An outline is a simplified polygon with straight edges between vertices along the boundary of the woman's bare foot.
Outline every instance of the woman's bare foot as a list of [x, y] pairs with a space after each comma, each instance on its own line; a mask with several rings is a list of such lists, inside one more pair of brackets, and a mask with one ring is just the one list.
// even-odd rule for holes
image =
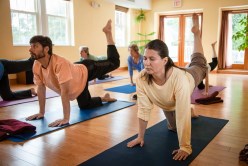
[[200, 116], [195, 112], [194, 108], [191, 107], [191, 117], [194, 118], [198, 118]]
[[29, 89], [31, 90], [31, 94], [34, 96], [37, 96], [37, 94], [34, 88]]
[[106, 36], [108, 46], [109, 45], [114, 45], [115, 43], [113, 39], [112, 32], [112, 28], [111, 23], [112, 23], [111, 19], [109, 20], [108, 21], [104, 28], [103, 27], [103, 32], [104, 32]]
[[195, 12], [192, 17], [192, 21], [193, 23], [192, 30], [191, 28], [192, 33], [196, 34], [200, 32], [199, 27], [199, 18], [197, 14]]
[[111, 98], [109, 93], [107, 93], [102, 97], [101, 98], [102, 102], [113, 102], [118, 100], [114, 98]]
[[216, 40], [214, 43], [213, 41], [212, 45], [211, 43], [212, 47], [216, 47], [215, 46], [217, 42]]
[[112, 31], [112, 26], [111, 25], [112, 21], [110, 18], [107, 23], [103, 29], [103, 32], [106, 33], [111, 33]]

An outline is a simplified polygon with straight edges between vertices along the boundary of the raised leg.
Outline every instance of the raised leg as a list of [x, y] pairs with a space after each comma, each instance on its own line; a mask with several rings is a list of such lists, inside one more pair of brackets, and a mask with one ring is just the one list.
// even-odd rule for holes
[[202, 43], [200, 34], [199, 25], [199, 19], [198, 15], [194, 13], [192, 17], [193, 26], [191, 30], [194, 35], [194, 46], [193, 53], [200, 53], [204, 55]]
[[212, 58], [212, 62], [209, 63], [209, 65], [211, 69], [211, 71], [215, 69], [218, 64], [218, 60], [216, 51], [215, 46], [217, 42], [216, 40], [215, 42], [211, 44], [213, 53]]
[[110, 20], [108, 20], [108, 21], [104, 28], [103, 27], [103, 32], [104, 32], [106, 36], [108, 46], [109, 45], [114, 45], [115, 43], [113, 39], [112, 32], [112, 26], [111, 25], [112, 21]]

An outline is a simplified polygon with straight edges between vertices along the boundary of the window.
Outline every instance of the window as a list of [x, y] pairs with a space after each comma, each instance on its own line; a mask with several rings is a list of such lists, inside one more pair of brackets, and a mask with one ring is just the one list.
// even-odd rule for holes
[[127, 45], [127, 13], [128, 9], [123, 7], [117, 6], [116, 5], [115, 14], [115, 38], [116, 46], [123, 47]]
[[71, 2], [68, 1], [56, 0], [10, 0], [11, 18], [12, 29], [13, 45], [28, 45], [29, 41], [32, 36], [40, 34], [48, 36], [52, 39], [53, 43], [57, 45], [72, 45], [72, 27]]
[[230, 55], [227, 56], [230, 57], [231, 63], [232, 64], [244, 64], [244, 51], [238, 51], [238, 46], [240, 41], [236, 41], [232, 39], [233, 34], [237, 32], [239, 30], [244, 28], [244, 25], [239, 25], [239, 21], [244, 17], [247, 17], [247, 13], [242, 13], [232, 14], [230, 13], [228, 18], [229, 20], [229, 24], [228, 26], [230, 30], [229, 32], [228, 39], [228, 44], [230, 51]]
[[238, 50], [238, 46], [242, 41], [238, 40], [234, 40], [232, 37], [236, 32], [241, 30], [242, 29], [248, 25], [243, 25], [239, 24], [239, 22], [242, 18], [247, 17], [248, 13], [248, 12], [247, 8], [243, 10], [234, 10], [222, 11], [221, 29], [219, 47], [219, 68], [222, 69], [243, 69], [247, 70], [248, 68], [248, 51], [246, 48], [243, 52]]

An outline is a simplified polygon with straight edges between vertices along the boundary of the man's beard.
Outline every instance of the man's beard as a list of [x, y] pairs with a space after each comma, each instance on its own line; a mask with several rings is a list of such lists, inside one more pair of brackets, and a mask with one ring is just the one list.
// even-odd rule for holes
[[43, 55], [39, 54], [39, 56], [35, 55], [36, 54], [31, 53], [31, 58], [35, 60], [37, 60], [45, 57], [45, 54], [41, 54]]

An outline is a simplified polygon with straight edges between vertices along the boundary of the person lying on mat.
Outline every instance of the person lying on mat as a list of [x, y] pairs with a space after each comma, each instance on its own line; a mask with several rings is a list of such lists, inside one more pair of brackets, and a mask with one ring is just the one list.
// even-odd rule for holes
[[191, 95], [195, 87], [205, 78], [207, 71], [207, 62], [204, 56], [200, 35], [199, 24], [199, 19], [197, 15], [193, 13], [192, 19], [193, 23], [192, 32], [194, 35], [194, 46], [193, 53], [191, 56], [191, 62], [188, 68], [181, 68], [177, 67], [169, 56], [168, 46], [162, 41], [157, 39], [150, 42], [145, 46], [144, 61], [145, 69], [141, 71], [136, 80], [136, 87], [138, 98], [138, 108], [139, 128], [138, 137], [127, 144], [127, 147], [133, 147], [137, 145], [144, 146], [145, 133], [148, 121], [149, 121], [151, 112], [154, 104], [162, 108], [167, 120], [168, 129], [178, 133], [179, 148], [172, 152], [174, 160], [184, 160], [192, 153], [191, 140], [191, 117], [197, 116], [191, 108]]
[[34, 61], [32, 58], [28, 58], [30, 59], [18, 60], [12, 60], [0, 59], [0, 96], [1, 96], [3, 100], [8, 101], [22, 99], [29, 98], [37, 95], [34, 88], [29, 89], [25, 90], [15, 91], [16, 92], [11, 91], [9, 81], [8, 74], [14, 74], [25, 71], [31, 71]]
[[103, 97], [92, 97], [88, 89], [88, 81], [105, 74], [119, 67], [120, 63], [119, 54], [116, 48], [112, 37], [112, 33], [111, 20], [109, 20], [106, 25], [103, 29], [107, 40], [107, 53], [108, 59], [103, 61], [95, 61], [88, 59], [77, 63], [81, 64], [75, 64], [71, 63], [64, 58], [52, 53], [52, 42], [50, 38], [45, 36], [35, 36], [30, 39], [30, 47], [29, 51], [31, 55], [35, 60], [33, 68], [34, 78], [34, 82], [38, 87], [37, 91], [39, 102], [40, 108], [39, 113], [33, 115], [26, 118], [26, 120], [31, 120], [43, 118], [45, 113], [45, 96], [46, 86], [53, 90], [61, 95], [63, 110], [64, 117], [53, 122], [49, 124], [50, 127], [61, 126], [69, 123], [70, 119], [70, 100], [77, 99], [78, 104], [81, 109], [85, 109], [97, 107], [102, 106], [102, 102], [113, 102], [117, 100], [111, 97], [107, 92]]
[[[90, 54], [89, 52], [89, 48], [86, 46], [81, 46], [79, 47], [80, 55], [80, 60], [81, 62], [86, 59], [90, 59], [96, 61], [107, 60], [107, 56], [95, 56]], [[111, 77], [111, 74], [105, 74], [101, 76], [96, 79], [103, 80], [107, 78]]]

